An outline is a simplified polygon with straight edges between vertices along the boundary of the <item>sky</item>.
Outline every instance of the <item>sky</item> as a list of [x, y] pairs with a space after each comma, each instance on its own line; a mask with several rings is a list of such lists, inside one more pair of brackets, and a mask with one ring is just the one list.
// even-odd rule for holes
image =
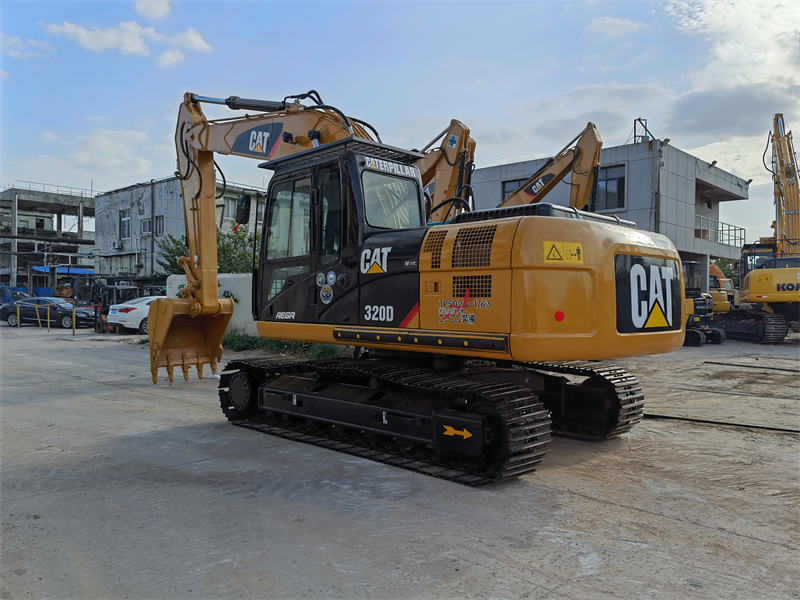
[[[7, 186], [18, 180], [105, 191], [172, 175], [176, 168], [174, 140], [177, 110], [185, 92], [217, 97], [235, 96], [272, 100], [317, 89], [324, 101], [376, 126], [384, 142], [404, 148], [422, 148], [455, 117], [469, 126], [477, 144], [476, 165], [481, 167], [554, 155], [590, 121], [597, 125], [606, 148], [631, 141], [634, 118], [645, 118], [653, 135], [752, 182], [749, 201], [723, 203], [719, 220], [746, 228], [748, 242], [767, 234], [774, 214], [771, 179], [761, 162], [774, 112], [782, 112], [789, 127], [800, 128], [800, 2], [696, 0], [691, 1], [549, 2], [204, 2], [181, 0], [42, 2], [4, 0], [0, 5], [2, 52], [0, 56], [0, 184]], [[220, 156], [217, 160], [229, 181], [263, 187], [269, 175], [252, 160]], [[234, 116], [228, 109], [203, 105], [209, 119]]]

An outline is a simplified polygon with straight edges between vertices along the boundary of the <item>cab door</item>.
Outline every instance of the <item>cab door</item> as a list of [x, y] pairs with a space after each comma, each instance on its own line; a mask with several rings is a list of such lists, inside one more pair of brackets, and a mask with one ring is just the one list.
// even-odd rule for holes
[[316, 305], [316, 322], [330, 324], [357, 324], [358, 305], [359, 301], [357, 254], [358, 248], [354, 239], [357, 235], [357, 227], [352, 227], [356, 218], [356, 211], [351, 201], [350, 189], [338, 163], [321, 166], [317, 172], [317, 191], [314, 196], [316, 244], [315, 259], [316, 272], [314, 301]]
[[312, 217], [313, 213], [312, 196], [312, 174], [307, 172], [273, 183], [265, 211], [264, 239], [262, 243], [262, 263], [259, 270], [258, 294], [261, 320], [312, 323], [316, 321], [315, 307], [310, 298], [316, 284], [312, 266]]

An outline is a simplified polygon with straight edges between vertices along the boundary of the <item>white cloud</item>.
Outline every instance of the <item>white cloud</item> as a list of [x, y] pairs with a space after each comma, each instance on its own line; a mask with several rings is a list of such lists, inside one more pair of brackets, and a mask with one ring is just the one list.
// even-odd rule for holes
[[171, 13], [170, 0], [138, 0], [135, 4], [135, 8], [136, 12], [144, 16], [150, 20], [155, 21], [165, 19]]
[[53, 142], [58, 140], [58, 136], [52, 132], [46, 131], [42, 131], [41, 134], [41, 139], [46, 142]]
[[643, 23], [612, 17], [602, 17], [593, 19], [585, 31], [601, 35], [608, 38], [627, 35], [636, 31], [643, 27]]
[[164, 69], [172, 68], [183, 62], [185, 57], [183, 51], [173, 48], [162, 53], [157, 59], [157, 65]]
[[25, 46], [20, 37], [13, 37], [0, 33], [0, 37], [2, 38], [2, 47], [4, 51], [10, 48], [14, 48], [18, 50], [22, 50]]
[[0, 68], [0, 79], [9, 79], [9, 75], [5, 70], [1, 70]]
[[47, 52], [51, 52], [55, 51], [55, 47], [50, 44], [46, 42], [39, 42], [35, 40], [29, 38], [26, 43], [31, 46], [38, 47]]
[[666, 6], [665, 11], [676, 20], [677, 28], [687, 33], [705, 36], [710, 42], [711, 59], [705, 67], [691, 74], [690, 80], [697, 90], [729, 88], [745, 85], [766, 85], [785, 88], [798, 84], [797, 55], [798, 31], [798, 10], [796, 2], [734, 2], [714, 0], [674, 1]]
[[84, 49], [99, 53], [108, 50], [117, 50], [123, 55], [133, 54], [137, 55], [148, 56], [152, 53], [145, 40], [156, 41], [162, 40], [164, 36], [151, 27], [142, 27], [135, 21], [121, 22], [118, 27], [103, 29], [96, 27], [90, 29], [67, 22], [61, 25], [51, 24], [43, 27], [51, 34], [75, 40]]
[[58, 144], [51, 143], [47, 146], [49, 154], [14, 156], [4, 157], [3, 171], [7, 180], [41, 181], [41, 173], [47, 173], [47, 181], [89, 189], [91, 181], [96, 191], [114, 189], [140, 181], [151, 179], [154, 175], [163, 176], [170, 174], [167, 166], [170, 161], [174, 164], [174, 146], [168, 154], [158, 147], [148, 144], [148, 134], [142, 131], [99, 129], [86, 134], [69, 138], [58, 138]]
[[[742, 136], [735, 136], [729, 139], [686, 150], [690, 154], [708, 162], [717, 161], [717, 166], [746, 180], [753, 179], [752, 186], [768, 184], [772, 182], [771, 175], [765, 168], [762, 162], [763, 155], [766, 144], [767, 127], [764, 127], [764, 135]], [[769, 148], [765, 159], [769, 162], [772, 158]]]
[[189, 28], [184, 32], [176, 35], [168, 40], [169, 44], [177, 48], [182, 48], [188, 50], [192, 50], [206, 52], [212, 51], [212, 47], [205, 41], [197, 30], [193, 28]]
[[53, 46], [45, 42], [38, 42], [28, 38], [27, 43], [22, 41], [20, 37], [13, 37], [0, 34], [2, 37], [2, 46], [7, 56], [23, 60], [42, 59], [49, 58], [40, 52], [22, 52], [26, 47], [31, 46], [39, 48], [48, 54], [56, 50]]
[[[191, 28], [170, 38], [158, 32], [153, 27], [143, 27], [134, 21], [120, 23], [118, 27], [102, 29], [95, 27], [88, 28], [64, 21], [62, 25], [53, 24], [47, 25], [40, 23], [49, 33], [71, 39], [87, 50], [99, 53], [108, 50], [117, 50], [123, 55], [151, 56], [153, 52], [148, 44], [167, 44], [173, 47], [162, 52], [156, 59], [157, 65], [162, 68], [172, 68], [182, 63], [185, 59], [184, 51], [209, 52], [213, 49], [195, 28]], [[3, 43], [9, 47], [5, 52], [19, 54], [18, 48], [22, 42], [17, 38], [4, 38]]]

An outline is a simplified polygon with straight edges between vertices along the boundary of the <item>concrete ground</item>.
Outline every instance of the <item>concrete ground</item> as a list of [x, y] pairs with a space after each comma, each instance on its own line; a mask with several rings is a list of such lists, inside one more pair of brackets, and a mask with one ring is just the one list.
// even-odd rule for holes
[[[0, 327], [2, 370], [0, 598], [335, 598], [748, 599], [779, 599], [800, 597], [799, 553], [800, 434], [663, 419], [647, 419], [622, 438], [598, 444], [557, 439], [538, 472], [504, 484], [474, 489], [229, 425], [219, 411], [215, 380], [151, 384], [147, 345], [137, 345], [138, 336], [100, 336], [82, 329], [78, 334]], [[781, 347], [766, 347], [734, 342], [621, 361], [643, 381], [651, 414], [800, 430], [800, 336], [793, 333]]]

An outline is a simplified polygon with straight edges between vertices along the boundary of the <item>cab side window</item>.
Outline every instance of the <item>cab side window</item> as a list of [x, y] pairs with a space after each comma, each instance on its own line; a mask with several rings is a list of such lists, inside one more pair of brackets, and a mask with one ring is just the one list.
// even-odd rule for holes
[[338, 168], [324, 170], [320, 172], [321, 178], [322, 199], [321, 208], [321, 249], [319, 257], [322, 266], [338, 263], [341, 256], [342, 234], [342, 205], [341, 196], [340, 173]]
[[271, 203], [268, 234], [267, 260], [277, 260], [304, 256], [308, 256], [310, 252], [310, 198], [311, 178], [307, 177], [299, 180], [285, 182], [275, 186]]
[[311, 205], [310, 200], [311, 176], [300, 179], [278, 183], [273, 189], [271, 198], [267, 234], [266, 261], [278, 263], [272, 268], [267, 289], [267, 301], [271, 300], [287, 286], [292, 284], [296, 278], [310, 272], [310, 260], [301, 260], [305, 258], [310, 259], [311, 239]]

